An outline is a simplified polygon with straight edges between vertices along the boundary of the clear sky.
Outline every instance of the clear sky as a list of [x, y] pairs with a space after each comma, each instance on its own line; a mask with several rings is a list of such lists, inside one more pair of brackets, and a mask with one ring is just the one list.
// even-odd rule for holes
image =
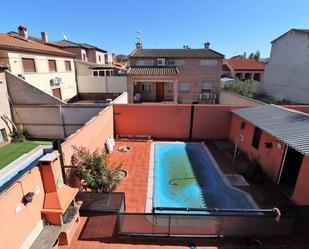
[[143, 33], [141, 39], [144, 48], [180, 48], [184, 45], [188, 45], [193, 48], [202, 47], [205, 41], [209, 41], [212, 48], [224, 54], [228, 57], [245, 52], [250, 53], [259, 49], [263, 58], [269, 56], [271, 46], [270, 41], [292, 28], [309, 28], [309, 0], [150, 0], [90, 0], [86, 1], [58, 0], [51, 1], [47, 0], [12, 0], [10, 1], [1, 1], [0, 32], [6, 32], [17, 29], [20, 24], [27, 27], [30, 34], [39, 36], [41, 31], [48, 31], [50, 41], [62, 39], [64, 33], [69, 40], [94, 44], [111, 52], [128, 54], [134, 49], [137, 29]]

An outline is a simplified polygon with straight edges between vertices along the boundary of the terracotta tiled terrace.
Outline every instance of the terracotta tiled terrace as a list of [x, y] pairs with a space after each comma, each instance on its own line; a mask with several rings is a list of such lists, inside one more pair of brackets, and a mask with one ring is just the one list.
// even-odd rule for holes
[[[244, 239], [220, 238], [174, 238], [152, 237], [135, 237], [119, 236], [117, 233], [116, 214], [112, 214], [82, 213], [81, 222], [70, 246], [60, 246], [61, 249], [68, 249], [73, 248], [80, 249], [87, 248], [91, 249], [118, 248], [190, 248], [189, 245], [195, 245], [199, 248], [213, 248], [226, 249], [249, 248], [281, 249], [288, 248], [294, 249], [309, 248], [309, 236], [301, 234], [295, 235], [288, 238], [280, 238], [262, 239], [263, 246], [250, 246]], [[128, 177], [123, 180], [117, 190], [125, 193], [126, 207], [126, 212], [144, 212], [147, 186], [148, 171], [151, 141], [116, 141], [116, 149], [109, 157], [109, 163], [112, 168], [120, 167], [128, 171]], [[266, 181], [266, 183], [260, 186], [251, 185], [242, 189], [249, 192], [256, 200], [258, 204], [264, 207], [269, 207], [292, 204], [288, 200], [270, 181]], [[205, 143], [217, 161], [224, 173], [231, 173], [232, 156], [223, 151], [218, 150], [212, 141]], [[240, 156], [233, 168], [233, 172], [241, 172], [248, 161], [245, 156]], [[123, 145], [128, 145], [132, 149], [128, 152], [119, 152], [117, 149]]]

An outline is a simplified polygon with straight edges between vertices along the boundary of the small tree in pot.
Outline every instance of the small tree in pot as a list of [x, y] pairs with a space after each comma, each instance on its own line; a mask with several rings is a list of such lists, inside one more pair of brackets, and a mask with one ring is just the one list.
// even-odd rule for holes
[[79, 179], [84, 189], [89, 189], [93, 192], [110, 192], [114, 191], [117, 187], [120, 181], [118, 176], [119, 172], [117, 168], [115, 171], [110, 170], [107, 165], [107, 158], [106, 153], [102, 150], [95, 150], [94, 152], [90, 152], [89, 150], [82, 146], [78, 147], [73, 145], [74, 152], [71, 158], [71, 164], [76, 167], [75, 174]]

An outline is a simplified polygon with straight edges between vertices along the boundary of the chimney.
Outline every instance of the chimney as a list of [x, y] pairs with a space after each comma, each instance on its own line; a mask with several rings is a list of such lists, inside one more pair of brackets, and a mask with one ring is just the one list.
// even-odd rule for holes
[[137, 49], [142, 48], [142, 43], [140, 42], [136, 42], [136, 47]]
[[204, 44], [204, 48], [207, 49], [209, 49], [210, 43], [209, 42], [205, 42]]
[[28, 37], [27, 28], [23, 27], [24, 26], [20, 26], [19, 25], [18, 30], [19, 35], [27, 39], [28, 39]]
[[48, 33], [46, 31], [42, 31], [44, 32], [41, 32], [41, 39], [43, 42], [44, 43], [48, 43]]

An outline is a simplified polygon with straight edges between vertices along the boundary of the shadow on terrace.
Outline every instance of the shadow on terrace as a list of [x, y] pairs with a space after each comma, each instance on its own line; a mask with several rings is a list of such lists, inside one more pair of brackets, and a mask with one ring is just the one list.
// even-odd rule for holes
[[[113, 136], [117, 138], [114, 152], [109, 155], [109, 164], [112, 169], [120, 166], [128, 172], [128, 177], [121, 182], [117, 190], [124, 193], [124, 204], [117, 209], [111, 211], [106, 203], [102, 205], [96, 196], [94, 204], [88, 205], [82, 194], [78, 197], [84, 201], [81, 223], [73, 240], [71, 247], [83, 245], [97, 248], [121, 248], [122, 244], [134, 248], [145, 245], [148, 249], [153, 245], [161, 245], [190, 246], [188, 245], [211, 246], [219, 248], [228, 248], [232, 245], [241, 248], [247, 248], [249, 241], [239, 238], [247, 233], [243, 233], [244, 229], [251, 229], [257, 234], [250, 234], [252, 238], [264, 237], [267, 230], [272, 238], [263, 238], [263, 242], [266, 246], [275, 245], [282, 246], [291, 244], [304, 247], [308, 242], [308, 236], [304, 235], [307, 227], [308, 215], [290, 213], [293, 209], [304, 211], [300, 205], [296, 209], [295, 203], [304, 206], [308, 204], [284, 193], [276, 182], [277, 175], [279, 171], [278, 162], [283, 160], [273, 148], [269, 150], [264, 148], [264, 140], [269, 134], [262, 134], [260, 150], [254, 151], [258, 156], [265, 176], [262, 181], [254, 182], [248, 175], [248, 167], [253, 165], [248, 158], [253, 150], [236, 149], [231, 141], [235, 141], [234, 136], [239, 126], [238, 121], [230, 111], [244, 106], [198, 105], [148, 105], [114, 105], [107, 108], [80, 130], [67, 139], [62, 145], [65, 165], [69, 165], [72, 152], [71, 145], [84, 145], [90, 149], [103, 148], [107, 138]], [[260, 211], [258, 217], [237, 215], [233, 217], [222, 217], [216, 214], [212, 216], [190, 216], [189, 218], [182, 214], [175, 216], [171, 215], [145, 214], [149, 193], [149, 168], [151, 164], [151, 144], [153, 140], [160, 141], [197, 141], [204, 142], [225, 176], [230, 182], [232, 186], [240, 189], [250, 194], [261, 209], [270, 209], [277, 207], [282, 211], [281, 221], [275, 219], [276, 214]], [[192, 238], [182, 239], [169, 237], [170, 234], [186, 235], [195, 217], [195, 224], [200, 222], [200, 226], [195, 227], [198, 235], [203, 235], [203, 238]], [[250, 123], [246, 124], [247, 133], [240, 131], [243, 135], [243, 139], [252, 141], [254, 134], [250, 134]], [[118, 148], [124, 145], [130, 146], [129, 152], [119, 152]], [[186, 218], [189, 223], [175, 227], [173, 222], [183, 222]], [[208, 235], [218, 238], [219, 235], [228, 235], [222, 239], [204, 238]], [[228, 230], [227, 234], [220, 234], [216, 232]], [[154, 235], [163, 235], [158, 240]], [[123, 235], [143, 235], [131, 237]], [[126, 232], [119, 235], [121, 229]], [[278, 231], [284, 227], [282, 234]], [[144, 235], [151, 235], [145, 239]], [[284, 238], [280, 236], [291, 235]], [[293, 226], [294, 220], [297, 225]], [[153, 139], [143, 139], [147, 137]]]

